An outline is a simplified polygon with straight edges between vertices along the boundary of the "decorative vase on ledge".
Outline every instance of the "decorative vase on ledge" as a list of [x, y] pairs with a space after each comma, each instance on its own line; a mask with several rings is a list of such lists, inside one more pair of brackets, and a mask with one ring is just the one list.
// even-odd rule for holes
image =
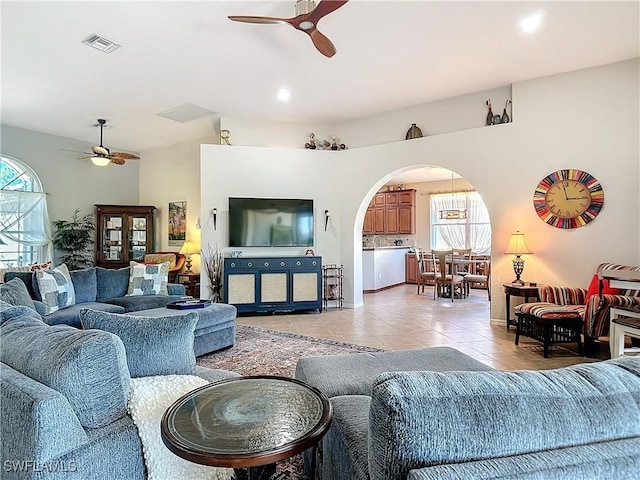
[[413, 123], [408, 131], [407, 130], [406, 136], [406, 140], [423, 137], [423, 134], [420, 128], [414, 123]]

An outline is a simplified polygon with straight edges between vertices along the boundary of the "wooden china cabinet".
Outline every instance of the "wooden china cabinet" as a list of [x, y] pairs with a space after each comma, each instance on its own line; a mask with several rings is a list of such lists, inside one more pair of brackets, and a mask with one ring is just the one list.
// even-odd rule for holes
[[154, 206], [116, 205], [96, 205], [96, 225], [97, 231], [96, 254], [96, 265], [107, 268], [119, 268], [129, 266], [130, 261], [143, 261], [145, 255], [154, 252]]

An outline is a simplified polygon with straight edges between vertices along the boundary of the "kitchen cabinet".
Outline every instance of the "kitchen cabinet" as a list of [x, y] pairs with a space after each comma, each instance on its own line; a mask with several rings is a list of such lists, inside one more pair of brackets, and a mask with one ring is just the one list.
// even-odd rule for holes
[[97, 242], [96, 257], [96, 265], [107, 268], [119, 268], [129, 266], [130, 261], [142, 262], [146, 254], [154, 253], [154, 206], [118, 205], [95, 205], [96, 209]]
[[363, 234], [415, 234], [415, 210], [416, 190], [410, 189], [406, 190], [389, 192], [380, 192], [375, 195], [370, 204], [365, 215], [363, 226]]

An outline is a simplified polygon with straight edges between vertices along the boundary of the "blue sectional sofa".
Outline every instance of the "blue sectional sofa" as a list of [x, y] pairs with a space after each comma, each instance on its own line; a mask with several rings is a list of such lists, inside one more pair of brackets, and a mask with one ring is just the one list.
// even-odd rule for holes
[[152, 375], [185, 374], [196, 375], [213, 382], [238, 375], [233, 372], [209, 369], [195, 365], [193, 349], [193, 333], [196, 321], [195, 313], [167, 319], [164, 326], [172, 331], [170, 335], [155, 335], [143, 328], [155, 328], [153, 322], [123, 336], [97, 329], [80, 330], [66, 325], [47, 326], [35, 311], [27, 307], [16, 307], [0, 302], [0, 340], [2, 344], [0, 370], [1, 390], [2, 479], [75, 479], [82, 480], [145, 479], [146, 473], [141, 442], [135, 425], [126, 408], [131, 378]]
[[115, 313], [124, 313], [163, 307], [167, 304], [178, 299], [185, 294], [185, 286], [178, 284], [168, 284], [168, 295], [146, 295], [126, 296], [129, 285], [130, 267], [118, 269], [107, 269], [100, 267], [92, 267], [85, 270], [69, 271], [75, 292], [76, 298], [75, 304], [45, 315], [46, 311], [37, 290], [37, 282], [35, 282], [35, 273], [27, 272], [5, 272], [5, 282], [7, 283], [16, 278], [20, 279], [25, 285], [33, 302], [33, 307], [42, 315], [45, 322], [50, 325], [65, 324], [81, 328], [80, 317], [80, 310], [84, 308]]
[[[312, 456], [317, 478], [324, 480], [436, 480], [500, 479], [551, 480], [586, 479], [640, 479], [640, 358], [628, 357], [552, 370], [506, 372], [477, 368], [470, 372], [466, 366], [472, 359], [459, 352], [454, 354], [446, 347], [409, 352], [390, 352], [331, 357], [312, 357], [300, 360], [296, 375], [332, 396], [333, 420], [329, 430]], [[468, 371], [448, 371], [447, 364]]]

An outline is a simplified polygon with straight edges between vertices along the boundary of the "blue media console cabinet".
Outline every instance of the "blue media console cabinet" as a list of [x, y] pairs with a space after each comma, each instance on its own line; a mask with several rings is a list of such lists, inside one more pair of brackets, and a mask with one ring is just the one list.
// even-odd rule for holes
[[223, 297], [225, 303], [234, 305], [239, 312], [259, 312], [305, 310], [322, 309], [322, 258], [318, 256], [305, 256], [303, 257], [249, 257], [225, 258], [224, 263]]

